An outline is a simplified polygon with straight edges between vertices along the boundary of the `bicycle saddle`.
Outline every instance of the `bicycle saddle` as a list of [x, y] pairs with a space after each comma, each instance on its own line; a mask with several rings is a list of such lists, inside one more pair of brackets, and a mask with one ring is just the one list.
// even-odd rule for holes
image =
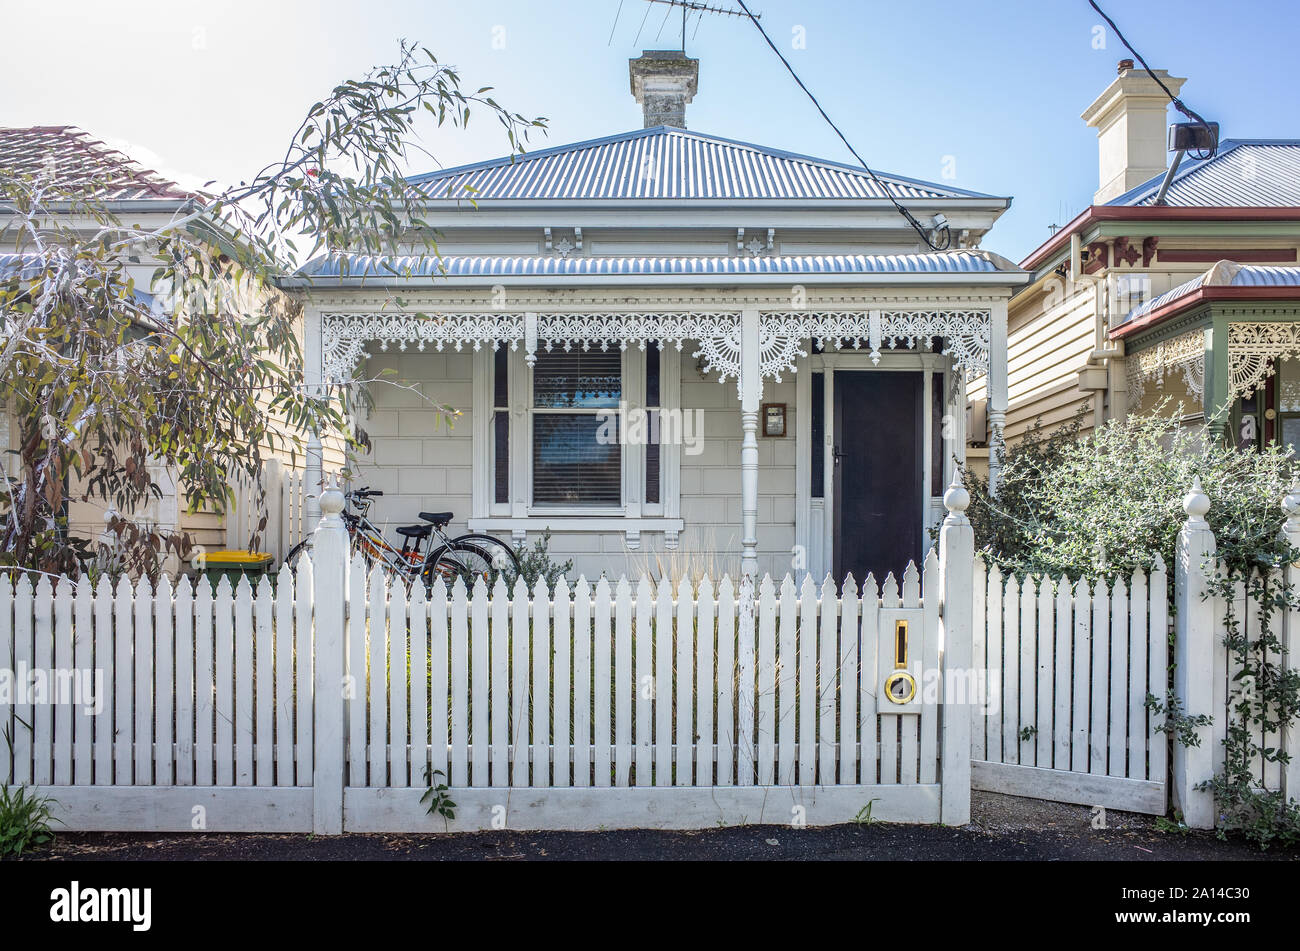
[[403, 537], [413, 539], [423, 539], [428, 537], [431, 532], [431, 526], [425, 525], [410, 525], [397, 527], [395, 530], [397, 534]]
[[429, 512], [420, 512], [419, 517], [423, 520], [431, 523], [439, 528], [443, 527], [452, 520], [454, 516], [454, 512], [439, 512], [435, 513]]

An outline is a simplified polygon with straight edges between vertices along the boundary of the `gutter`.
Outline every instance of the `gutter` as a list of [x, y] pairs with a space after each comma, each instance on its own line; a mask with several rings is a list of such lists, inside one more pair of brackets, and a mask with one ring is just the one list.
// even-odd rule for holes
[[820, 273], [684, 275], [677, 274], [661, 275], [614, 274], [606, 275], [504, 276], [442, 277], [435, 276], [407, 278], [380, 275], [341, 278], [337, 277], [287, 276], [275, 282], [282, 289], [313, 289], [362, 288], [375, 290], [394, 289], [441, 289], [458, 287], [529, 286], [564, 290], [576, 286], [678, 286], [682, 287], [772, 285], [788, 287], [792, 283], [884, 286], [891, 285], [940, 285], [1018, 286], [1028, 284], [1033, 276], [1025, 272], [951, 272], [885, 273], [872, 274], [824, 274]]
[[[176, 199], [97, 200], [92, 198], [76, 202], [50, 202], [42, 205], [42, 210], [49, 213], [66, 214], [81, 211], [91, 205], [104, 208], [114, 213], [138, 213], [171, 214], [182, 211], [203, 209], [203, 203], [194, 198]], [[7, 204], [0, 204], [0, 213], [14, 214], [14, 206]]]
[[1147, 329], [1200, 304], [1214, 301], [1291, 300], [1300, 304], [1300, 286], [1201, 286], [1138, 319], [1121, 325], [1108, 333], [1111, 340], [1121, 340]]
[[1300, 209], [1293, 207], [1265, 206], [1218, 206], [1196, 207], [1142, 206], [1094, 206], [1084, 210], [1046, 242], [1041, 245], [1020, 262], [1020, 267], [1033, 271], [1063, 251], [1073, 235], [1082, 233], [1089, 225], [1106, 221], [1300, 221]]
[[[461, 197], [427, 198], [419, 204], [421, 208], [437, 210], [471, 209], [540, 210], [561, 209], [634, 211], [646, 209], [719, 209], [727, 211], [780, 208], [804, 209], [808, 207], [882, 210], [895, 211], [895, 206], [886, 199], [839, 198], [769, 198], [702, 199], [692, 197], [647, 199], [631, 198], [584, 199], [529, 199], [521, 198], [499, 199], [476, 198], [471, 194]], [[1010, 197], [989, 196], [978, 198], [905, 198], [906, 207], [938, 210], [961, 209], [1008, 209], [1014, 200]]]

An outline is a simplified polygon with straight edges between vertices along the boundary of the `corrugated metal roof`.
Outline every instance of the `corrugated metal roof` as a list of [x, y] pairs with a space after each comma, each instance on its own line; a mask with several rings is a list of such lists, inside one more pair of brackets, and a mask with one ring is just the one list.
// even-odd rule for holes
[[1241, 265], [1228, 261], [1221, 261], [1206, 271], [1141, 305], [1129, 312], [1117, 327], [1138, 320], [1203, 287], [1300, 287], [1300, 267], [1293, 267], [1262, 265]]
[[330, 255], [316, 258], [299, 271], [300, 275], [315, 278], [370, 278], [549, 277], [606, 276], [610, 277], [739, 275], [779, 275], [932, 274], [1022, 273], [1012, 265], [985, 252], [966, 250], [951, 252], [879, 255], [830, 255], [690, 257], [604, 257], [512, 256], [378, 257], [359, 255]]
[[0, 254], [0, 279], [8, 279], [16, 276], [20, 278], [30, 280], [43, 272], [42, 259], [40, 255], [33, 253], [22, 253], [6, 252]]
[[[1172, 207], [1281, 207], [1300, 206], [1300, 140], [1224, 140], [1214, 158], [1200, 161], [1184, 158], [1166, 195], [1165, 205]], [[1152, 206], [1164, 177], [1163, 173], [1106, 204], [1121, 206]]]
[[[675, 199], [756, 200], [885, 199], [884, 191], [862, 168], [670, 127], [660, 126], [411, 177], [407, 180], [422, 187], [430, 198], [470, 198], [477, 200], [668, 200]], [[877, 172], [896, 199], [991, 198], [986, 195]]]
[[1292, 267], [1269, 265], [1242, 265], [1231, 281], [1231, 286], [1300, 286], [1300, 267]]

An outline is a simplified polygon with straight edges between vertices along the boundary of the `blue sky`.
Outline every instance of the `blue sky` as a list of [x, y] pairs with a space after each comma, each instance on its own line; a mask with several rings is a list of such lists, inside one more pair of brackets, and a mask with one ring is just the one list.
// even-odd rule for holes
[[[7, 60], [0, 78], [0, 124], [77, 124], [168, 173], [192, 182], [238, 180], [279, 152], [306, 108], [337, 80], [391, 59], [399, 37], [419, 40], [461, 70], [468, 86], [494, 85], [503, 104], [524, 114], [549, 116], [551, 132], [539, 145], [554, 145], [638, 128], [641, 114], [628, 92], [627, 59], [645, 48], [673, 48], [679, 42], [679, 13], [638, 0], [621, 0], [317, 1], [270, 0], [98, 2], [9, 0]], [[1016, 198], [984, 245], [1018, 260], [1089, 202], [1097, 184], [1096, 134], [1078, 118], [1128, 54], [1109, 32], [1098, 50], [1094, 30], [1102, 22], [1085, 0], [921, 1], [752, 0], [765, 26], [857, 148], [878, 169], [942, 182], [946, 163], [955, 186]], [[1230, 137], [1300, 138], [1300, 110], [1294, 80], [1299, 5], [1287, 0], [1241, 0], [1227, 7], [1211, 0], [1110, 0], [1102, 4], [1152, 65], [1188, 78], [1182, 98]], [[688, 27], [687, 52], [701, 59], [700, 90], [687, 115], [691, 129], [841, 160], [852, 160], [748, 22], [709, 15]], [[495, 126], [486, 122], [467, 133], [430, 130], [423, 143], [447, 166], [499, 155], [505, 144]]]

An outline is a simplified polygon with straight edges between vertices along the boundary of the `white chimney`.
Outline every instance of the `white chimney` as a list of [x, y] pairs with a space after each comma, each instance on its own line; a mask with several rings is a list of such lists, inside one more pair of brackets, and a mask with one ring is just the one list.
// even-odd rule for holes
[[691, 102], [697, 89], [699, 59], [689, 58], [681, 51], [643, 51], [642, 57], [628, 61], [631, 92], [643, 109], [644, 128], [663, 125], [686, 129], [685, 112], [686, 104]]
[[[1098, 129], [1099, 155], [1099, 187], [1094, 197], [1094, 204], [1102, 204], [1167, 171], [1167, 108], [1170, 103], [1169, 97], [1144, 69], [1135, 69], [1133, 60], [1122, 60], [1118, 65], [1118, 76], [1081, 115], [1087, 125]], [[1186, 79], [1171, 76], [1164, 70], [1153, 70], [1176, 97]]]

